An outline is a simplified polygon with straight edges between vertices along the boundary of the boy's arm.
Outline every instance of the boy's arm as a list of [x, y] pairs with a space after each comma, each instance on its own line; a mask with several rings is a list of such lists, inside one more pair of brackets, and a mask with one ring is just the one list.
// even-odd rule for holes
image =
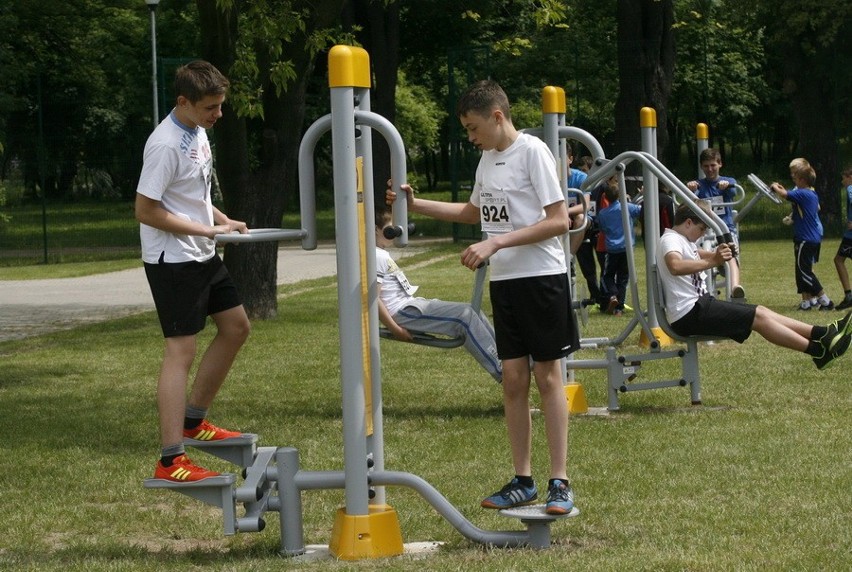
[[676, 251], [670, 251], [665, 254], [664, 259], [666, 265], [670, 273], [674, 276], [678, 276], [694, 274], [720, 265], [732, 258], [731, 248], [725, 243], [719, 245], [715, 251], [698, 250], [700, 260], [692, 260], [684, 259], [680, 253]]
[[784, 186], [777, 182], [773, 182], [769, 188], [783, 199], [787, 199], [788, 193], [787, 189], [784, 188]]
[[396, 323], [383, 302], [380, 297], [381, 287], [381, 283], [378, 283], [378, 306], [379, 320], [391, 333], [393, 337], [401, 341], [412, 342], [413, 338], [409, 331]]
[[545, 218], [532, 225], [503, 234], [492, 236], [485, 240], [469, 246], [462, 254], [461, 260], [463, 265], [474, 270], [482, 264], [496, 252], [504, 248], [536, 243], [552, 237], [565, 234], [570, 229], [570, 221], [564, 201], [558, 201], [544, 207]]
[[227, 225], [209, 226], [199, 222], [187, 220], [177, 216], [163, 208], [161, 202], [150, 198], [137, 192], [135, 204], [135, 216], [138, 222], [166, 232], [195, 236], [201, 236], [212, 239], [215, 235], [230, 231]]
[[[407, 183], [399, 187], [406, 195], [408, 211], [447, 221], [470, 224], [476, 224], [479, 220], [479, 210], [471, 203], [456, 203], [423, 199], [415, 198], [413, 189]], [[398, 195], [391, 188], [393, 182], [389, 180], [386, 195], [386, 203], [391, 206]]]
[[224, 225], [228, 226], [230, 230], [227, 232], [237, 231], [242, 234], [248, 233], [247, 224], [244, 222], [231, 219], [214, 206], [213, 209], [213, 220], [219, 225]]

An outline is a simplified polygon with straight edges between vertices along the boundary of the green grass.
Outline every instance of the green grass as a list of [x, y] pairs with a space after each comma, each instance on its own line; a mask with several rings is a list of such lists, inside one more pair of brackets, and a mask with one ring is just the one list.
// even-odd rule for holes
[[[175, 493], [143, 489], [159, 450], [154, 388], [163, 346], [154, 314], [148, 313], [63, 332], [0, 344], [0, 511], [0, 569], [64, 571], [235, 570], [552, 570], [839, 570], [848, 568], [852, 543], [851, 504], [849, 356], [823, 373], [806, 356], [774, 347], [755, 335], [742, 346], [728, 341], [700, 347], [704, 406], [690, 407], [686, 388], [623, 394], [620, 412], [604, 417], [572, 416], [569, 439], [569, 469], [582, 515], [553, 525], [553, 546], [546, 551], [488, 549], [466, 541], [414, 492], [390, 487], [387, 501], [398, 511], [405, 542], [435, 540], [446, 544], [425, 560], [402, 557], [379, 561], [302, 563], [278, 557], [279, 531], [276, 513], [266, 514], [266, 531], [223, 538], [219, 510]], [[499, 389], [463, 350], [440, 350], [382, 340], [386, 468], [414, 473], [430, 482], [479, 528], [495, 530], [519, 527], [517, 523], [478, 507], [479, 498], [497, 489], [511, 474]], [[333, 278], [281, 287], [278, 318], [253, 323], [253, 331], [211, 413], [213, 421], [261, 434], [261, 446], [297, 446], [305, 470], [333, 470], [342, 468], [341, 402], [338, 355], [337, 292]], [[815, 324], [836, 318], [840, 313], [796, 313], [790, 242], [777, 241], [744, 248], [744, 277], [749, 299]], [[468, 301], [473, 274], [460, 267], [451, 246], [404, 261], [406, 268], [433, 257], [440, 261], [407, 271], [423, 295]], [[303, 492], [306, 543], [328, 543], [336, 509], [343, 501], [342, 491]], [[576, 372], [593, 407], [607, 404], [602, 371]], [[592, 312], [585, 336], [614, 336], [628, 321]], [[534, 417], [534, 475], [546, 479], [547, 458], [541, 417]], [[837, 283], [829, 261], [837, 242], [827, 242], [817, 273], [833, 291]], [[647, 362], [640, 371], [639, 382], [670, 374], [675, 362]], [[195, 452], [194, 457], [217, 470], [229, 470], [228, 464]], [[637, 352], [637, 331], [620, 351]], [[599, 351], [583, 350], [577, 357], [598, 357]], [[213, 335], [210, 327], [202, 335], [201, 347]]]

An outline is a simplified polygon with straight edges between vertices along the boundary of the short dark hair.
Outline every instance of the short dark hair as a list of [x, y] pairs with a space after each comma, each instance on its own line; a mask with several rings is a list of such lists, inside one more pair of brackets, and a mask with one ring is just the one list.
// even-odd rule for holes
[[[693, 222], [705, 224], [704, 221], [690, 205], [689, 203], [682, 203], [676, 210], [674, 220], [674, 225], [679, 225], [683, 223], [687, 220], [692, 220]], [[711, 211], [709, 205], [706, 200], [697, 200], [697, 208], [709, 215]]]
[[215, 96], [225, 94], [230, 85], [229, 81], [218, 69], [208, 62], [201, 60], [196, 60], [179, 67], [176, 71], [174, 85], [175, 96], [183, 96], [194, 104], [207, 96]]
[[379, 207], [375, 209], [375, 224], [376, 228], [380, 230], [384, 228], [387, 224], [391, 222], [392, 218], [392, 214], [389, 208], [385, 207]]
[[456, 109], [457, 117], [461, 117], [471, 112], [477, 113], [478, 115], [487, 116], [494, 108], [498, 108], [507, 119], [511, 119], [509, 102], [508, 97], [504, 91], [497, 82], [490, 80], [482, 80], [469, 86], [459, 98]]
[[720, 151], [712, 147], [708, 147], [701, 152], [699, 156], [699, 163], [710, 161], [719, 160], [721, 163], [721, 155]]

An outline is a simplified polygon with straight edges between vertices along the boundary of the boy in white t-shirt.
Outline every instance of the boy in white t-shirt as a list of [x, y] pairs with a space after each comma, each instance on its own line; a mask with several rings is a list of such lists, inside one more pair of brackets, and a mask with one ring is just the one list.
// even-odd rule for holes
[[[247, 233], [246, 223], [229, 219], [211, 202], [212, 155], [205, 129], [211, 129], [220, 116], [229, 82], [215, 67], [205, 61], [193, 61], [177, 69], [175, 81], [176, 105], [150, 136], [145, 146], [143, 166], [137, 190], [135, 209], [140, 228], [143, 262], [165, 340], [165, 348], [157, 389], [162, 455], [155, 468], [155, 478], [179, 482], [198, 481], [218, 474], [195, 465], [185, 454], [184, 439], [214, 441], [236, 437], [242, 434], [217, 427], [206, 419], [208, 410], [250, 330], [250, 324], [235, 287], [215, 248], [214, 235], [234, 232]], [[217, 325], [217, 333], [201, 359], [188, 400], [186, 390], [189, 372], [196, 356], [196, 335], [205, 325], [208, 314]]]
[[[550, 477], [545, 510], [550, 514], [567, 515], [574, 507], [574, 495], [567, 476], [567, 410], [560, 359], [579, 349], [578, 331], [570, 304], [571, 294], [561, 237], [570, 229], [569, 217], [558, 179], [555, 159], [545, 144], [533, 136], [518, 132], [512, 123], [508, 98], [498, 83], [488, 80], [472, 84], [459, 99], [456, 112], [470, 140], [482, 153], [469, 203], [450, 203], [415, 198], [409, 185], [403, 185], [409, 211], [444, 220], [470, 224], [480, 223], [488, 238], [465, 249], [460, 262], [471, 270], [490, 260], [490, 291], [498, 353], [502, 360], [504, 407], [515, 477], [501, 489], [483, 500], [480, 506], [500, 509], [529, 504], [537, 500], [538, 492], [531, 474], [530, 359], [534, 361], [533, 370], [540, 395], [550, 458]], [[392, 203], [397, 194], [389, 189], [387, 199]]]
[[[729, 338], [742, 344], [754, 330], [771, 343], [809, 354], [819, 369], [823, 369], [846, 352], [852, 339], [852, 312], [827, 326], [813, 326], [776, 313], [765, 307], [718, 300], [706, 292], [705, 271], [722, 264], [733, 257], [730, 245], [722, 243], [714, 251], [700, 250], [695, 242], [702, 237], [707, 228], [699, 215], [687, 204], [683, 204], [676, 210], [673, 228], [665, 230], [659, 241], [656, 260], [659, 278], [664, 292], [666, 317], [675, 333], [684, 336], [711, 336]], [[706, 212], [710, 212], [706, 202], [702, 201], [697, 205]]]
[[382, 324], [399, 340], [410, 342], [413, 338], [409, 330], [455, 337], [464, 337], [464, 347], [497, 383], [502, 382], [502, 371], [494, 338], [494, 330], [484, 313], [475, 311], [470, 304], [418, 297], [413, 296], [419, 288], [412, 285], [386, 249], [394, 240], [384, 237], [383, 230], [391, 225], [391, 215], [386, 209], [376, 212], [376, 245], [379, 317]]

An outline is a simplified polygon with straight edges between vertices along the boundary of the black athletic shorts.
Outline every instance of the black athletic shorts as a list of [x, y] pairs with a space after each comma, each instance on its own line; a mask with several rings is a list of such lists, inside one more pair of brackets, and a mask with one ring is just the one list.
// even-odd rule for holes
[[490, 282], [490, 294], [493, 313], [498, 355], [502, 360], [512, 359], [530, 356], [536, 361], [544, 362], [559, 359], [579, 349], [578, 327], [571, 306], [571, 293], [567, 274], [560, 274], [494, 281]]
[[235, 285], [221, 259], [217, 254], [207, 261], [195, 262], [144, 264], [146, 275], [151, 289], [164, 337], [194, 335], [204, 328], [207, 316], [239, 306], [241, 302]]
[[701, 296], [690, 311], [684, 316], [670, 325], [675, 332], [682, 336], [706, 336], [732, 339], [740, 343], [744, 342], [751, 334], [756, 311], [756, 305], [735, 303], [718, 299], [706, 294]]
[[843, 237], [838, 249], [836, 256], [844, 258], [852, 258], [852, 238]]

